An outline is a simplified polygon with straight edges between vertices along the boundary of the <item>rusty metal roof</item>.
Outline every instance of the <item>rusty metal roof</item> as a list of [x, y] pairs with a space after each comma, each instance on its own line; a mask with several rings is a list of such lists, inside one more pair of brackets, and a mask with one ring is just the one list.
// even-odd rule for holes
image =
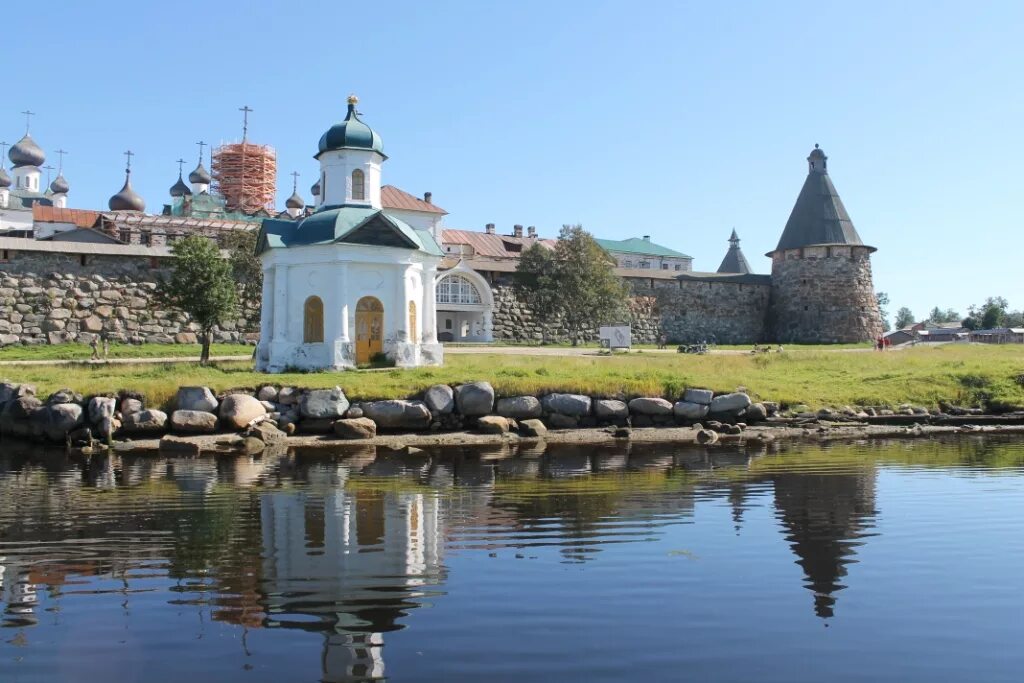
[[547, 248], [554, 249], [558, 240], [539, 238], [518, 237], [472, 231], [445, 229], [442, 235], [442, 245], [456, 244], [469, 245], [477, 256], [496, 258], [518, 258], [522, 251], [538, 242]]
[[161, 215], [151, 215], [128, 211], [113, 211], [101, 213], [103, 219], [119, 227], [153, 228], [186, 230], [195, 229], [252, 230], [257, 230], [260, 224], [256, 222], [217, 218], [207, 218]]
[[79, 228], [90, 228], [95, 225], [100, 214], [97, 211], [54, 207], [35, 204], [33, 208], [33, 221], [47, 223], [65, 223], [72, 224]]
[[447, 214], [448, 212], [438, 206], [419, 198], [392, 185], [383, 185], [381, 188], [381, 201], [384, 208], [391, 209], [415, 211], [440, 214]]

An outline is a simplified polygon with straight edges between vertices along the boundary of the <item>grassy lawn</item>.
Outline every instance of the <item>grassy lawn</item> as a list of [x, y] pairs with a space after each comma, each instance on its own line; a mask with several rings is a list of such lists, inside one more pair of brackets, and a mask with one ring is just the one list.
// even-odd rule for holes
[[[70, 343], [66, 344], [29, 346], [17, 345], [0, 348], [0, 361], [39, 360], [88, 360], [92, 354], [91, 347], [85, 344]], [[111, 344], [109, 350], [109, 358], [158, 358], [199, 357], [201, 346], [197, 344], [144, 344], [140, 345], [124, 344]], [[211, 352], [212, 356], [227, 356], [252, 355], [253, 346], [238, 344], [211, 344]]]
[[253, 372], [249, 362], [227, 362], [203, 369], [196, 364], [50, 367], [32, 366], [2, 368], [0, 374], [12, 381], [36, 384], [41, 395], [66, 386], [86, 394], [130, 389], [144, 393], [152, 405], [165, 405], [182, 385], [206, 385], [218, 391], [236, 388], [253, 388], [266, 383], [307, 387], [342, 386], [349, 396], [357, 399], [410, 397], [431, 384], [489, 380], [501, 395], [534, 394], [557, 390], [615, 397], [658, 396], [674, 399], [687, 387], [705, 387], [724, 392], [743, 387], [758, 399], [812, 406], [879, 405], [907, 403], [934, 406], [940, 399], [968, 405], [1024, 406], [1024, 349], [1019, 346], [948, 346], [881, 353], [837, 353], [808, 349], [761, 355], [726, 355], [642, 354], [577, 357], [537, 357], [490, 354], [449, 356], [445, 368], [268, 375]]

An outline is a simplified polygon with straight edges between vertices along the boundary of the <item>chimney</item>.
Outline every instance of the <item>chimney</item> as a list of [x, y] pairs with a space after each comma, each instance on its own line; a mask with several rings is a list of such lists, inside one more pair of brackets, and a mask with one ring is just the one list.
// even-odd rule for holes
[[529, 226], [527, 229], [527, 236], [530, 238], [535, 238], [537, 237], [536, 230], [535, 226]]
[[523, 226], [517, 223], [514, 227], [513, 237], [522, 238], [523, 234]]
[[493, 223], [487, 223], [485, 229], [486, 234], [490, 234], [491, 235], [495, 234], [495, 224]]
[[650, 235], [644, 235], [643, 238], [644, 241], [650, 242]]
[[431, 204], [432, 204], [432, 192], [428, 191], [426, 193], [425, 191], [423, 198], [426, 203]]

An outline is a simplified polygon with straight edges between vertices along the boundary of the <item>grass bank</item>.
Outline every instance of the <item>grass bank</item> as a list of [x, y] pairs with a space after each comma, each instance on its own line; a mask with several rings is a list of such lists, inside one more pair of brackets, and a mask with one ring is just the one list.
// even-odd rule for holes
[[488, 380], [502, 396], [562, 391], [614, 397], [659, 396], [675, 399], [685, 387], [705, 387], [728, 392], [743, 387], [758, 399], [778, 401], [788, 405], [806, 404], [814, 408], [825, 406], [914, 404], [932, 406], [942, 399], [960, 404], [1001, 408], [1024, 405], [1024, 349], [1018, 346], [951, 346], [921, 347], [899, 352], [835, 352], [803, 350], [761, 355], [724, 355], [644, 354], [574, 357], [535, 357], [492, 354], [450, 355], [444, 368], [267, 375], [253, 372], [248, 362], [227, 362], [204, 368], [194, 364], [161, 365], [31, 366], [2, 368], [0, 373], [11, 381], [36, 384], [41, 395], [66, 386], [86, 394], [128, 389], [144, 393], [153, 406], [167, 403], [181, 385], [205, 385], [219, 391], [236, 388], [252, 388], [268, 383], [316, 388], [340, 385], [354, 399], [410, 397], [431, 384]]
[[[0, 361], [89, 360], [92, 354], [91, 347], [85, 344], [69, 343], [65, 344], [32, 346], [14, 345], [0, 348]], [[131, 358], [200, 358], [201, 345], [197, 344], [111, 344], [109, 348], [109, 359]], [[245, 356], [253, 354], [253, 346], [238, 344], [211, 344], [211, 356]]]

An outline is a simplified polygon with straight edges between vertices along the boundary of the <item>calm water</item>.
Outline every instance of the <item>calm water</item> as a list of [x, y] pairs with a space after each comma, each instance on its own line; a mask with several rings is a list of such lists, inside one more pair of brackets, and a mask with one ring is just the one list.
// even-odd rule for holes
[[87, 465], [40, 452], [0, 450], [0, 681], [299, 682], [387, 679], [401, 681], [1021, 681], [1024, 666], [1024, 441], [968, 439], [786, 448], [778, 452], [560, 449], [545, 453], [488, 451], [293, 453], [259, 459], [112, 458]]

